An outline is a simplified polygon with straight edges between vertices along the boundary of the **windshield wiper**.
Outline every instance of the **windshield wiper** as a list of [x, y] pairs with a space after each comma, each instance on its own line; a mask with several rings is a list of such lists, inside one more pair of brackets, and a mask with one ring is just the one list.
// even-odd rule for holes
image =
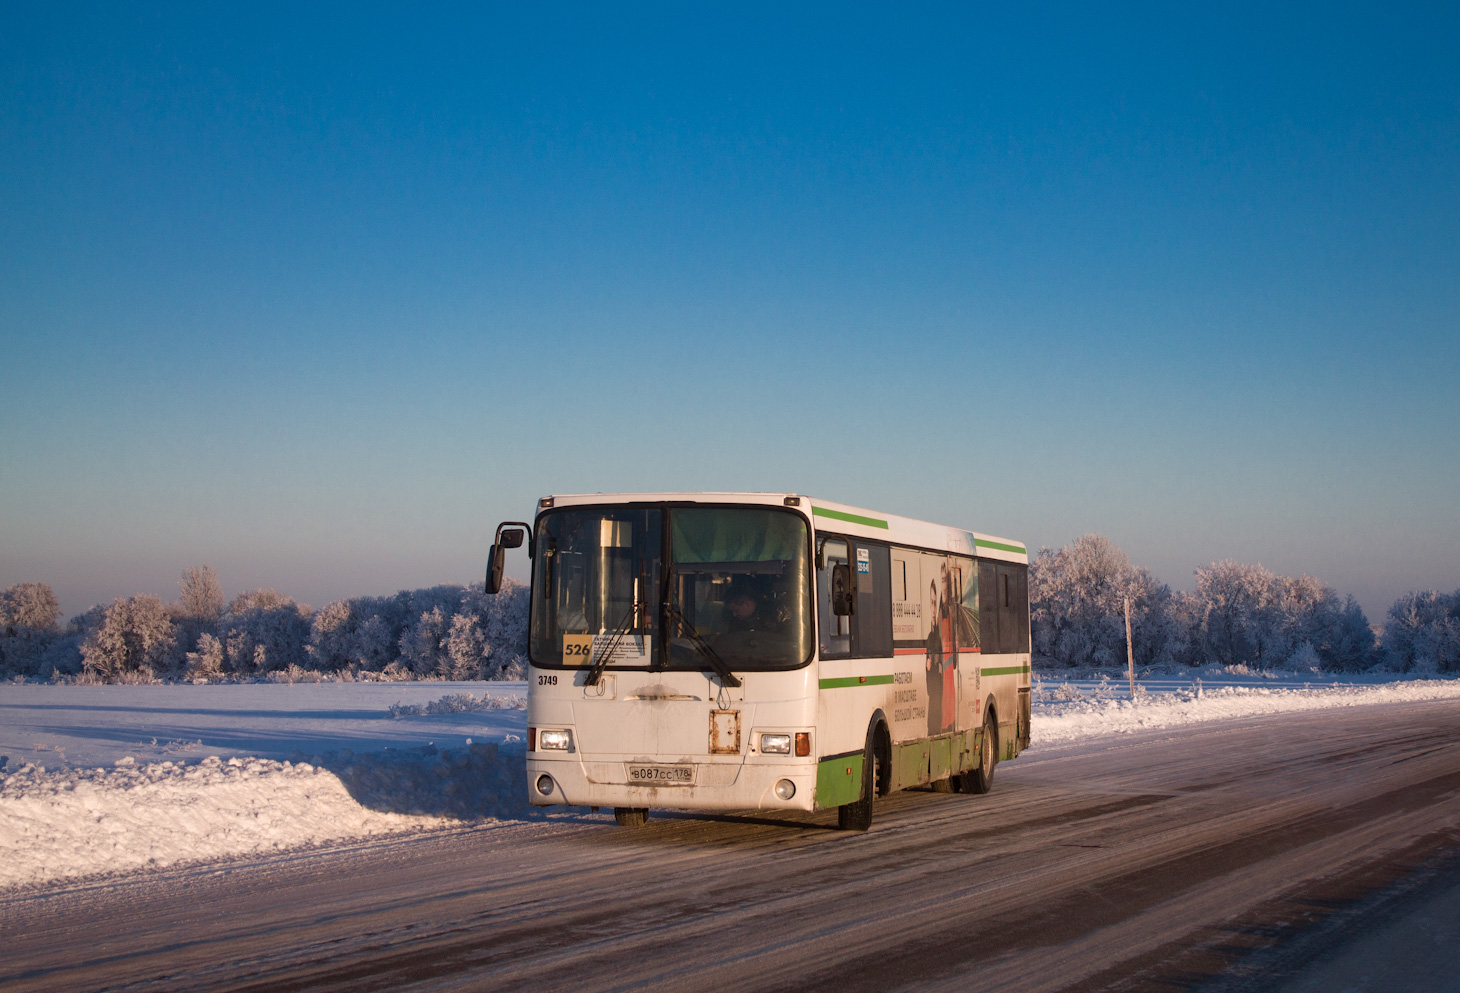
[[592, 662], [586, 672], [584, 686], [596, 685], [625, 635], [632, 631], [638, 610], [638, 604], [636, 599], [630, 606], [623, 620], [611, 633], [611, 637], [597, 657]]
[[675, 623], [693, 645], [720, 677], [723, 684], [729, 687], [740, 687], [742, 683], [725, 662], [703, 638], [699, 636], [676, 605], [671, 602], [666, 604], [665, 611], [671, 621]]

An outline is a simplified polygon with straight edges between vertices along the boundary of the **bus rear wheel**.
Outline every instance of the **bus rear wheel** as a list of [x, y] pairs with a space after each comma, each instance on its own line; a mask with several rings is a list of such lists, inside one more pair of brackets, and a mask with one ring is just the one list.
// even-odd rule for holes
[[978, 754], [979, 760], [976, 767], [965, 772], [959, 778], [959, 786], [964, 793], [985, 794], [991, 790], [994, 770], [997, 760], [997, 731], [992, 712], [986, 714]]
[[630, 828], [641, 828], [646, 824], [648, 812], [647, 808], [614, 807], [614, 817], [618, 826]]

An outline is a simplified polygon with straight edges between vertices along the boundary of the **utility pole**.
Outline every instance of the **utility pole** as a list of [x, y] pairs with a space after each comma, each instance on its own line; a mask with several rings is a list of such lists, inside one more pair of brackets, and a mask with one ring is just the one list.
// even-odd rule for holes
[[1128, 667], [1128, 673], [1131, 697], [1133, 704], [1135, 700], [1135, 692], [1132, 636], [1130, 616], [1130, 602], [1128, 594], [1124, 599], [1125, 615], [1125, 625], [1127, 645]]

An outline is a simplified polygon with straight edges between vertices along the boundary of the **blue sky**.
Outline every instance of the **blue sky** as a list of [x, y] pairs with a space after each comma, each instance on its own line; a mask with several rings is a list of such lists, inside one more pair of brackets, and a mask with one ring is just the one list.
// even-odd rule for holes
[[1228, 557], [1315, 576], [1360, 600], [1373, 621], [1406, 589], [1460, 587], [1460, 60], [1453, 7], [1356, 6], [919, 8], [642, 7], [422, 8], [400, 13], [289, 6], [100, 8], [10, 4], [0, 20], [0, 580], [51, 582], [69, 613], [122, 593], [174, 593], [183, 566], [211, 562], [229, 591], [271, 585], [308, 602], [479, 577], [495, 522], [525, 516], [542, 492], [644, 489], [797, 491], [1057, 547], [1087, 530], [1106, 534], [1168, 583], [1187, 588], [1194, 567]]

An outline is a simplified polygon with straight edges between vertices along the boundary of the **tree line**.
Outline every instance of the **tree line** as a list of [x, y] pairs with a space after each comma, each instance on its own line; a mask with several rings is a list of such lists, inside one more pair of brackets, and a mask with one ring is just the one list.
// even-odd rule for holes
[[0, 675], [116, 683], [174, 679], [209, 681], [252, 679], [520, 679], [525, 671], [527, 632], [527, 588], [509, 579], [497, 595], [487, 595], [480, 586], [442, 585], [380, 597], [366, 596], [337, 600], [316, 611], [272, 589], [254, 589], [225, 600], [216, 572], [209, 565], [184, 570], [177, 600], [169, 603], [152, 594], [121, 597], [76, 616], [62, 627], [58, 601], [47, 583], [21, 583], [0, 592]]
[[1352, 596], [1340, 598], [1333, 588], [1310, 576], [1286, 577], [1260, 566], [1221, 560], [1195, 570], [1195, 589], [1176, 592], [1130, 561], [1126, 554], [1106, 537], [1090, 533], [1057, 550], [1041, 549], [1030, 562], [1030, 601], [1034, 664], [1046, 668], [1124, 667], [1126, 662], [1125, 605], [1129, 602], [1133, 652], [1137, 666], [1245, 665], [1251, 668], [1353, 672], [1377, 668], [1397, 672], [1460, 672], [1460, 592], [1409, 591], [1390, 607], [1381, 635], [1374, 630]]
[[[343, 678], [348, 679], [517, 679], [525, 673], [528, 614], [526, 586], [508, 579], [499, 595], [487, 595], [480, 586], [448, 585], [337, 600], [316, 611], [269, 588], [246, 591], [226, 602], [216, 572], [206, 565], [185, 569], [173, 603], [145, 593], [91, 608], [62, 626], [58, 601], [46, 583], [21, 583], [0, 592], [0, 676], [106, 682], [145, 682], [157, 679], [207, 680]], [[1125, 604], [1129, 601], [1134, 657], [1141, 668], [1216, 664], [1266, 669], [1460, 673], [1460, 592], [1408, 592], [1391, 606], [1381, 633], [1377, 634], [1356, 602], [1311, 576], [1286, 577], [1259, 566], [1223, 560], [1197, 569], [1193, 591], [1172, 591], [1103, 536], [1090, 534], [1058, 549], [1041, 549], [1030, 561], [1029, 586], [1034, 665], [1043, 669], [1121, 668], [1126, 661]]]

